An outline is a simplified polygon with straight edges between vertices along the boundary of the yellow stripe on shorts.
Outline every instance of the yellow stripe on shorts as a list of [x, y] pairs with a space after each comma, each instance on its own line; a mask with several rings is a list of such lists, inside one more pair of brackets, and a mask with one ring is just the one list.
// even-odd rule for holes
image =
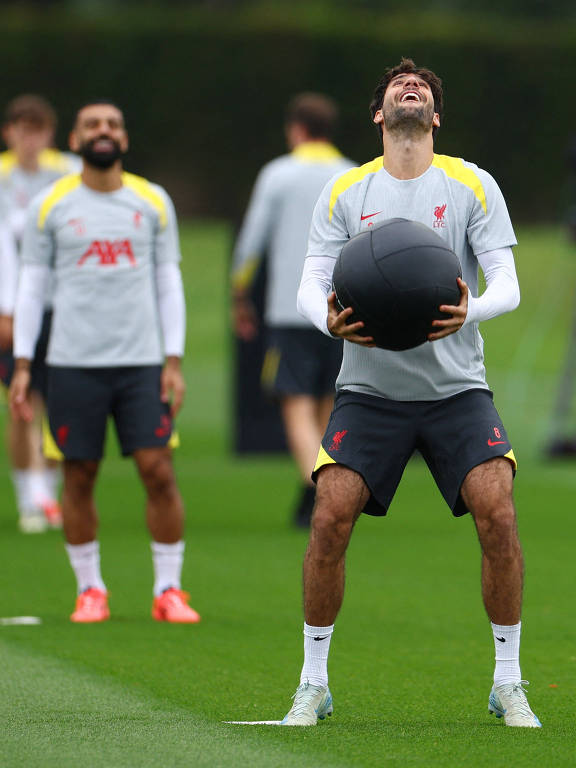
[[261, 383], [264, 389], [271, 388], [276, 380], [281, 357], [281, 353], [279, 349], [271, 347], [267, 350], [265, 355], [261, 373]]
[[175, 429], [172, 433], [170, 438], [168, 442], [168, 446], [172, 449], [176, 449], [180, 447], [181, 443], [179, 434]]
[[57, 461], [63, 461], [65, 457], [61, 450], [58, 447], [50, 430], [47, 418], [43, 415], [42, 422], [43, 453], [45, 458]]
[[512, 449], [503, 456], [508, 459], [511, 463], [512, 465], [514, 470], [516, 471], [518, 467], [517, 461], [513, 450]]
[[316, 463], [313, 472], [314, 473], [324, 466], [337, 463], [325, 450], [321, 444], [319, 451]]

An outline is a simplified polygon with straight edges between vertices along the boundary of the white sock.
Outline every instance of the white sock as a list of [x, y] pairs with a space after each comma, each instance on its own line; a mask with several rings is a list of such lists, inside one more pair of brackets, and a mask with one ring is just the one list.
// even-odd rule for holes
[[167, 589], [172, 587], [177, 589], [181, 589], [181, 573], [182, 569], [185, 545], [184, 541], [180, 541], [172, 544], [160, 543], [152, 540], [151, 545], [153, 558], [154, 574], [154, 583], [153, 592], [155, 597], [159, 596], [163, 592]]
[[510, 683], [516, 683], [521, 681], [521, 674], [519, 662], [519, 652], [521, 628], [521, 622], [515, 625], [503, 625], [491, 624], [494, 638], [496, 664], [494, 674], [494, 684], [497, 686]]
[[59, 467], [48, 467], [43, 470], [44, 480], [44, 484], [48, 501], [55, 502], [58, 500], [61, 471]]
[[308, 682], [313, 685], [322, 686], [328, 686], [327, 662], [332, 633], [335, 625], [324, 627], [311, 626], [305, 623], [304, 626], [304, 662], [300, 679], [300, 683]]
[[30, 485], [29, 470], [15, 470], [12, 471], [12, 477], [17, 503], [18, 509], [21, 515], [29, 514], [34, 511], [33, 506]]
[[66, 544], [66, 549], [68, 553], [71, 565], [75, 574], [77, 581], [78, 594], [90, 588], [95, 588], [106, 592], [106, 588], [102, 579], [100, 568], [100, 554], [99, 543], [98, 540], [79, 545]]
[[44, 470], [28, 470], [32, 504], [37, 507], [41, 507], [41, 505], [49, 501], [49, 494], [45, 477]]

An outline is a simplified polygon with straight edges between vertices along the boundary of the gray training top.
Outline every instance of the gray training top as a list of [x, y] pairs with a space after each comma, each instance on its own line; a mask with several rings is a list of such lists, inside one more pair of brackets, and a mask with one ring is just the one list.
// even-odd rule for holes
[[22, 264], [49, 266], [55, 275], [54, 314], [47, 356], [47, 363], [57, 366], [84, 367], [108, 367], [161, 364], [164, 358], [156, 292], [155, 265], [164, 262], [180, 262], [180, 254], [175, 213], [171, 200], [162, 188], [132, 174], [122, 173], [122, 188], [109, 193], [101, 193], [84, 186], [79, 175], [65, 176], [33, 200], [29, 210], [22, 248]]
[[337, 149], [327, 142], [314, 141], [300, 144], [292, 153], [275, 159], [263, 167], [257, 179], [234, 252], [234, 282], [241, 287], [249, 285], [264, 253], [268, 255], [267, 292], [265, 304], [265, 321], [270, 326], [310, 327], [310, 323], [296, 311], [296, 297], [303, 267], [311, 219], [315, 204], [326, 183], [336, 174], [354, 165], [341, 155]]
[[[475, 255], [515, 245], [516, 240], [504, 199], [494, 179], [475, 165], [458, 158], [434, 154], [432, 165], [419, 178], [399, 181], [384, 170], [382, 157], [342, 174], [325, 187], [314, 211], [307, 255], [311, 257], [327, 257], [335, 262], [346, 241], [369, 227], [387, 219], [399, 217], [420, 222], [432, 228], [443, 238], [460, 259], [464, 279], [473, 295], [478, 296], [478, 262]], [[439, 400], [476, 387], [487, 389], [483, 356], [483, 342], [477, 323], [472, 322], [450, 336], [406, 351], [396, 352], [373, 348], [365, 348], [350, 342], [344, 343], [344, 361], [335, 387], [403, 401]]]

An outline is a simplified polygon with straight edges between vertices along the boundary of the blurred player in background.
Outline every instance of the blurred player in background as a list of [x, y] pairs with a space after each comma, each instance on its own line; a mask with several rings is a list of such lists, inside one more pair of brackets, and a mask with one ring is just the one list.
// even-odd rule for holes
[[123, 454], [133, 456], [147, 495], [147, 522], [151, 534], [155, 579], [152, 617], [160, 621], [195, 623], [201, 619], [190, 607], [180, 584], [184, 548], [183, 535], [184, 508], [173, 470], [171, 449], [172, 419], [181, 406], [185, 388], [181, 367], [185, 335], [185, 305], [179, 264], [180, 256], [176, 218], [171, 200], [161, 187], [122, 171], [122, 157], [129, 147], [122, 111], [109, 101], [90, 102], [79, 110], [70, 139], [71, 148], [83, 157], [82, 173], [66, 176], [34, 199], [27, 218], [15, 317], [15, 369], [10, 396], [14, 416], [29, 421], [32, 412], [27, 400], [33, 351], [40, 329], [45, 291], [52, 274], [55, 278], [54, 315], [48, 351], [48, 413], [52, 450], [63, 458], [63, 520], [69, 558], [77, 580], [78, 596], [72, 622], [98, 622], [109, 618], [107, 591], [101, 575], [94, 488], [102, 455], [108, 416], [112, 415]]
[[[334, 624], [343, 600], [346, 549], [359, 514], [385, 515], [410, 456], [419, 448], [454, 515], [472, 514], [482, 550], [482, 597], [491, 625], [496, 661], [488, 708], [512, 727], [541, 727], [526, 699], [519, 663], [523, 574], [523, 555], [518, 537], [513, 495], [514, 454], [485, 379], [479, 323], [514, 309], [520, 300], [512, 250], [516, 240], [502, 194], [492, 176], [471, 163], [434, 153], [434, 135], [441, 123], [442, 83], [432, 71], [417, 68], [410, 59], [387, 71], [377, 86], [369, 111], [382, 136], [383, 156], [338, 177], [325, 186], [314, 213], [305, 268], [298, 296], [299, 307], [322, 332], [345, 339], [342, 369], [338, 378], [336, 403], [316, 461], [317, 497], [304, 565], [304, 664], [292, 707], [282, 723], [289, 726], [310, 726], [333, 711], [328, 683], [327, 660]], [[373, 347], [372, 338], [359, 335], [363, 323], [346, 324], [354, 309], [337, 310], [331, 280], [334, 264], [347, 240], [375, 223], [400, 216], [432, 227], [439, 214], [444, 226], [436, 228], [459, 257], [465, 282], [460, 280], [460, 305], [439, 307], [449, 318], [433, 321], [429, 342], [399, 353]], [[486, 276], [486, 291], [478, 297], [478, 266]]]
[[[31, 199], [43, 189], [60, 177], [80, 168], [80, 159], [74, 155], [60, 152], [53, 148], [57, 118], [52, 107], [44, 98], [34, 95], [22, 95], [11, 101], [6, 109], [2, 131], [3, 139], [9, 150], [0, 154], [0, 377], [5, 385], [9, 386], [13, 369], [12, 344], [12, 322], [19, 265], [18, 251], [21, 245], [26, 212]], [[43, 459], [41, 448], [41, 423], [46, 392], [46, 379], [45, 356], [51, 317], [50, 287], [47, 291], [42, 328], [35, 353], [29, 399], [34, 416], [31, 422], [10, 420], [8, 428], [8, 444], [21, 530], [28, 533], [44, 531], [47, 526], [56, 527], [60, 525], [61, 519], [57, 496], [59, 477], [58, 463]]]
[[353, 165], [331, 143], [336, 127], [338, 111], [334, 102], [322, 94], [304, 93], [293, 98], [287, 109], [285, 127], [286, 140], [290, 153], [270, 162], [261, 170], [256, 182], [235, 249], [233, 279], [233, 317], [236, 333], [240, 339], [250, 341], [258, 333], [256, 313], [250, 297], [251, 284], [261, 258], [266, 254], [268, 259], [267, 292], [265, 305], [266, 351], [262, 374], [262, 385], [279, 400], [289, 448], [298, 466], [303, 486], [294, 516], [296, 526], [308, 527], [314, 502], [315, 490], [310, 478], [317, 452], [333, 403], [335, 381], [342, 358], [341, 344], [335, 344], [321, 334], [296, 311], [296, 297], [303, 266], [313, 209], [321, 190], [331, 177]]
[[[545, 448], [546, 455], [550, 458], [557, 458], [576, 457], [576, 425], [575, 421], [576, 379], [576, 296], [573, 301], [570, 335], [560, 372], [555, 403], [548, 430], [549, 434], [548, 442]], [[567, 217], [567, 228], [572, 244], [576, 246], [576, 137], [573, 137], [568, 150], [568, 164], [570, 176], [569, 191], [571, 205], [568, 210]]]

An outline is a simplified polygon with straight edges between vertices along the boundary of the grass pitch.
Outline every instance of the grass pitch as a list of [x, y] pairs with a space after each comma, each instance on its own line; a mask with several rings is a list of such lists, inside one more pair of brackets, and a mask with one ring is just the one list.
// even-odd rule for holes
[[541, 459], [560, 361], [566, 344], [576, 270], [573, 248], [553, 230], [522, 230], [516, 256], [524, 296], [519, 311], [484, 324], [489, 379], [520, 463], [516, 494], [527, 568], [522, 656], [523, 675], [530, 680], [529, 701], [545, 726], [541, 731], [506, 728], [486, 713], [493, 659], [492, 637], [479, 594], [479, 552], [470, 518], [452, 519], [422, 462], [410, 464], [387, 520], [360, 519], [350, 547], [347, 593], [331, 646], [330, 672], [336, 711], [331, 719], [312, 729], [227, 725], [224, 720], [278, 720], [288, 710], [301, 665], [300, 569], [307, 536], [287, 526], [298, 477], [288, 458], [235, 459], [227, 453], [229, 416], [226, 275], [230, 233], [224, 226], [190, 224], [183, 229], [184, 270], [188, 300], [187, 403], [178, 424], [184, 441], [176, 460], [188, 515], [184, 584], [204, 619], [199, 626], [168, 626], [150, 619], [152, 571], [148, 537], [143, 524], [143, 497], [131, 463], [118, 457], [112, 435], [98, 488], [103, 571], [111, 596], [112, 621], [101, 625], [76, 626], [69, 623], [76, 588], [59, 533], [23, 537], [19, 532], [3, 455], [0, 477], [0, 616], [39, 615], [40, 626], [0, 626], [0, 767], [43, 766], [308, 766], [334, 768], [353, 766], [573, 766], [576, 761], [576, 637], [574, 556], [576, 469], [572, 462], [546, 463]]

